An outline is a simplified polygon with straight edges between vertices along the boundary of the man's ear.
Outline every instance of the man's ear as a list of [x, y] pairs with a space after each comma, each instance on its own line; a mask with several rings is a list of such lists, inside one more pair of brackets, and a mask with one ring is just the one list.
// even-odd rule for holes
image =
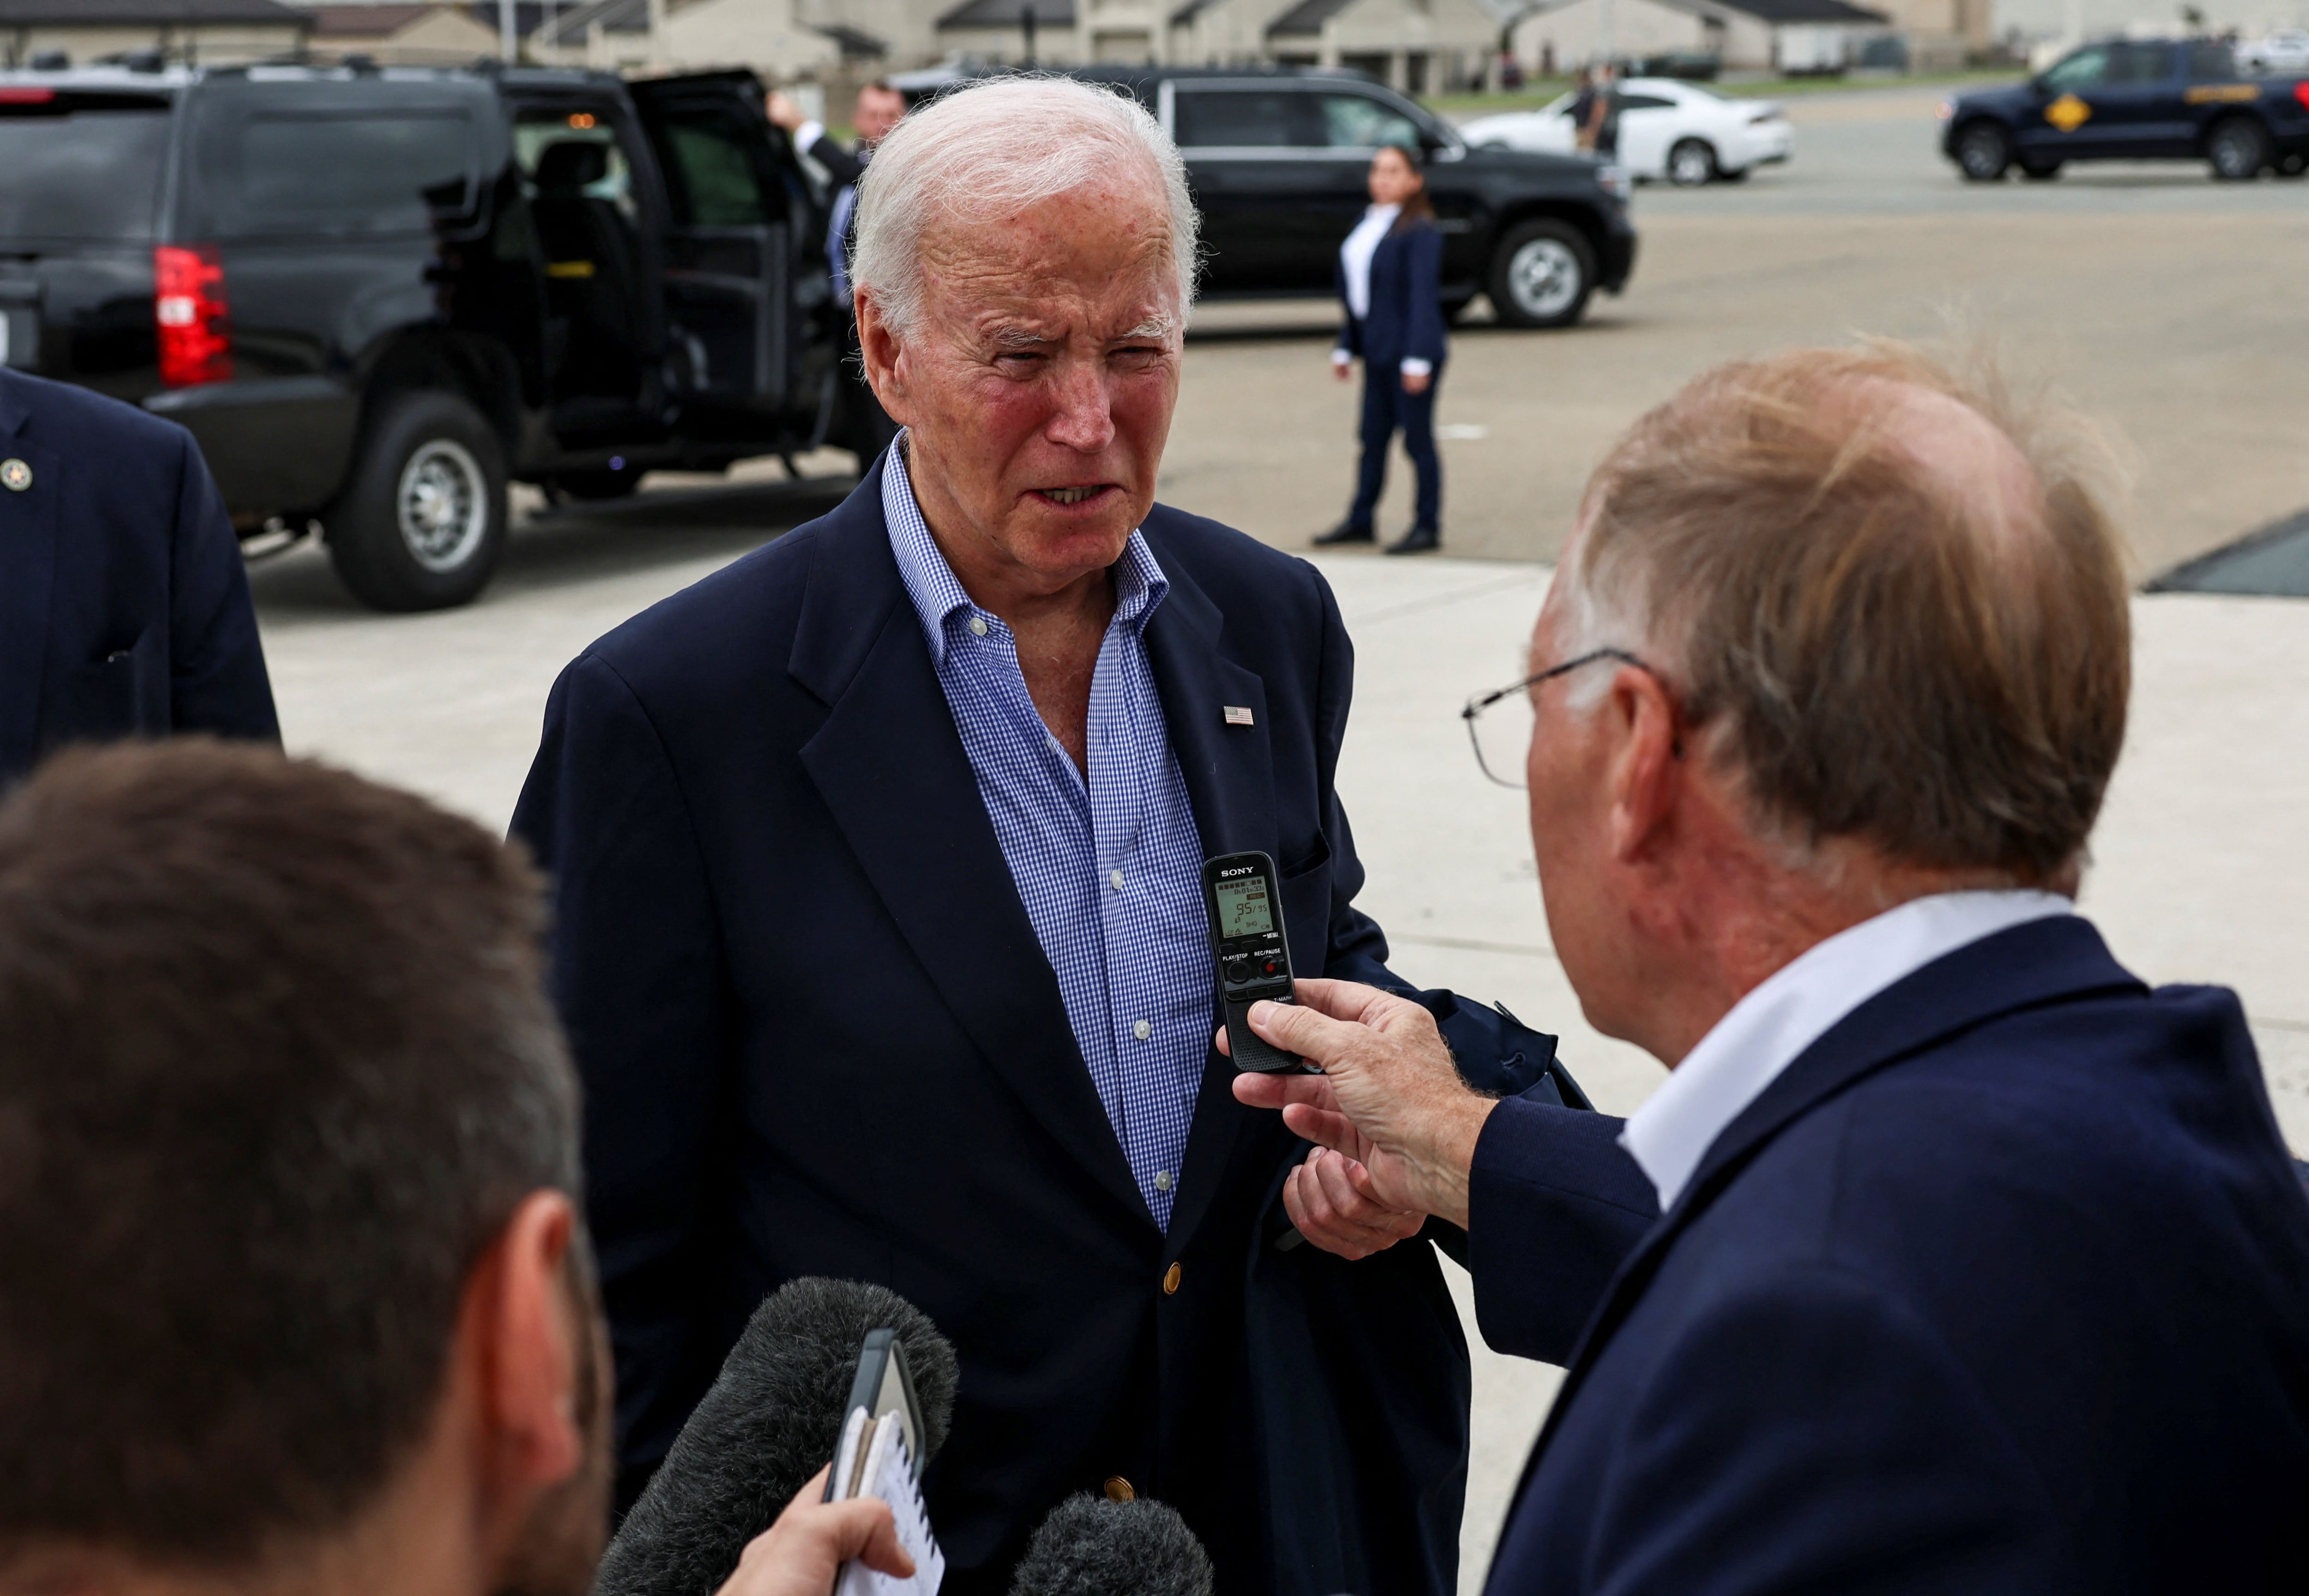
[[1618, 669], [1601, 712], [1612, 735], [1610, 844], [1613, 860], [1623, 863], [1638, 862], [1656, 849], [1675, 820], [1687, 768], [1682, 759], [1682, 741], [1673, 703], [1657, 676], [1632, 665]]
[[523, 1199], [468, 1277], [459, 1328], [478, 1379], [482, 1467], [499, 1502], [525, 1501], [575, 1475], [585, 1462], [587, 1439], [582, 1419], [590, 1396], [577, 1388], [592, 1367], [585, 1343], [593, 1328], [584, 1323], [566, 1281], [578, 1219], [567, 1195], [546, 1188]]
[[907, 401], [906, 365], [903, 342], [881, 315], [874, 300], [863, 289], [855, 292], [854, 306], [860, 335], [861, 358], [867, 381], [886, 414], [901, 426], [912, 426], [911, 408]]

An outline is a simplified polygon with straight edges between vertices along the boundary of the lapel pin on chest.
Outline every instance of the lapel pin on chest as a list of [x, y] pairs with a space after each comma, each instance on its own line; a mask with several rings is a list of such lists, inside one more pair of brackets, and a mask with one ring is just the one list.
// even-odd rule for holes
[[0, 462], [0, 483], [11, 491], [22, 492], [29, 488], [32, 481], [32, 471], [27, 463], [20, 459], [11, 458]]
[[1223, 717], [1225, 724], [1249, 727], [1254, 724], [1253, 710], [1245, 706], [1223, 706]]

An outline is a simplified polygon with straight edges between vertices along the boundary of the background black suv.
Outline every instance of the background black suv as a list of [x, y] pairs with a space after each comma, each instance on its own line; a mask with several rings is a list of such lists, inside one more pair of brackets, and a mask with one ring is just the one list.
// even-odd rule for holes
[[1454, 315], [1479, 293], [1488, 296], [1500, 322], [1515, 326], [1565, 326], [1579, 320], [1594, 290], [1620, 291], [1631, 272], [1636, 246], [1621, 178], [1590, 158], [1470, 149], [1448, 125], [1417, 104], [1357, 73], [1310, 69], [1191, 70], [1091, 68], [1071, 75], [1125, 87], [1157, 115], [1185, 156], [1208, 246], [1205, 291], [1213, 298], [1332, 293], [1337, 248], [1368, 206], [1367, 172], [1378, 145], [1416, 144], [1427, 152], [1429, 188], [1445, 238], [1442, 299]]
[[169, 73], [99, 72], [0, 74], [0, 296], [9, 363], [142, 403], [193, 430], [245, 535], [317, 518], [338, 572], [363, 600], [400, 610], [462, 602], [481, 589], [503, 544], [508, 476], [583, 498], [622, 494], [653, 466], [717, 470], [739, 458], [848, 442], [819, 203], [763, 111], [761, 85], [747, 72], [624, 82], [608, 75], [552, 71], [324, 70], [290, 66]]

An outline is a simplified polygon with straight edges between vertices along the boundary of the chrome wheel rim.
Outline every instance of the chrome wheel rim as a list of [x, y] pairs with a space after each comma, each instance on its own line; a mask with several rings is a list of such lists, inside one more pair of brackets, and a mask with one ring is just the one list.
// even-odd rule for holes
[[420, 445], [404, 464], [396, 492], [396, 518], [400, 533], [413, 560], [428, 573], [444, 574], [456, 570], [471, 559], [488, 532], [489, 498], [485, 475], [472, 453], [450, 439], [432, 439]]
[[1966, 134], [1959, 150], [1961, 162], [1967, 173], [1983, 177], [1999, 175], [2005, 156], [2002, 137], [1993, 129], [1983, 129]]
[[1537, 319], [1561, 315], [1577, 301], [1582, 286], [1580, 263], [1570, 247], [1557, 238], [1536, 238], [1521, 245], [1510, 260], [1508, 273], [1510, 292], [1520, 312]]
[[1669, 175], [1672, 182], [1681, 186], [1694, 186], [1705, 185], [1712, 175], [1713, 163], [1707, 151], [1697, 143], [1686, 143], [1677, 147], [1671, 154]]

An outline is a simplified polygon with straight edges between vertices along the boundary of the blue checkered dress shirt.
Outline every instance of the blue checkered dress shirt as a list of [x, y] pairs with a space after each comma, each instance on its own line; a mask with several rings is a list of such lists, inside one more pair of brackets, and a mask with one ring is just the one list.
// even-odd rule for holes
[[1087, 1070], [1155, 1222], [1167, 1230], [1214, 1022], [1213, 973], [1200, 889], [1201, 845], [1144, 645], [1144, 629], [1169, 585], [1145, 539], [1135, 530], [1114, 568], [1118, 606], [1102, 643], [1088, 703], [1087, 780], [1041, 720], [1024, 682], [1011, 631], [1001, 619], [972, 603], [930, 536], [911, 489], [902, 444], [886, 453], [882, 502], [894, 552], [995, 833], [1033, 927], [1051, 962]]

